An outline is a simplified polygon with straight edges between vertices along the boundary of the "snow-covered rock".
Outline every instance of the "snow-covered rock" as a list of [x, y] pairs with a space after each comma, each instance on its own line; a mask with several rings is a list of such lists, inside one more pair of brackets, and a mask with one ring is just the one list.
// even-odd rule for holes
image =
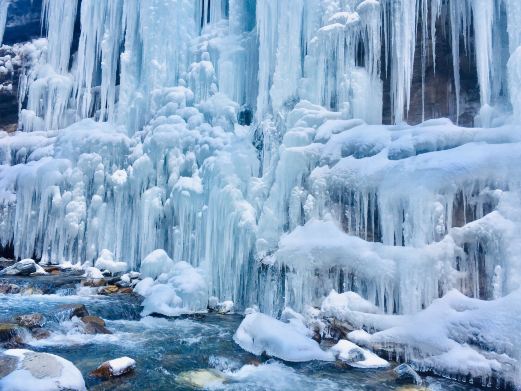
[[330, 349], [335, 354], [336, 358], [354, 367], [366, 369], [386, 368], [390, 366], [389, 362], [379, 357], [375, 354], [365, 349], [361, 348], [352, 342], [345, 340], [341, 340]]
[[334, 360], [334, 355], [321, 349], [318, 343], [303, 333], [301, 329], [295, 327], [288, 323], [283, 322], [261, 313], [256, 312], [246, 316], [238, 328], [234, 336], [234, 341], [243, 349], [257, 355], [264, 353], [270, 356], [276, 357], [286, 361], [295, 362], [299, 362], [315, 360], [328, 361]]
[[112, 274], [122, 273], [128, 270], [128, 264], [124, 262], [120, 261], [114, 261], [114, 255], [109, 250], [103, 249], [99, 257], [95, 263], [95, 267], [100, 270], [108, 270]]
[[165, 251], [161, 249], [157, 249], [152, 252], [145, 257], [141, 263], [140, 272], [142, 278], [151, 277], [149, 278], [155, 279], [159, 276], [164, 273], [168, 273], [172, 270], [174, 266], [174, 262], [168, 255]]
[[29, 350], [19, 349], [11, 349], [3, 352], [1, 356], [13, 358], [17, 361], [12, 363], [4, 377], [0, 378], [0, 389], [12, 391], [51, 391], [68, 390], [81, 391], [86, 390], [85, 383], [82, 374], [71, 362], [53, 354], [34, 352]]
[[38, 270], [37, 265], [34, 260], [30, 259], [24, 259], [11, 266], [9, 266], [0, 271], [0, 275], [5, 275], [9, 276], [10, 275], [27, 276], [37, 272]]
[[99, 377], [107, 379], [120, 376], [127, 374], [131, 372], [135, 369], [136, 365], [136, 361], [133, 359], [125, 356], [107, 361], [103, 362], [98, 368], [91, 372], [91, 376]]

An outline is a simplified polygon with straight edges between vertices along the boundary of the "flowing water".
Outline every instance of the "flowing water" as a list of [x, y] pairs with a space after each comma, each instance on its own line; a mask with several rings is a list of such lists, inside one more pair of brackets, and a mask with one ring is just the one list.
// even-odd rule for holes
[[[57, 354], [73, 362], [82, 371], [89, 390], [189, 390], [195, 388], [184, 380], [188, 371], [209, 370], [222, 379], [223, 383], [214, 383], [210, 386], [215, 389], [236, 390], [388, 390], [400, 389], [394, 381], [391, 370], [363, 370], [341, 367], [333, 363], [312, 362], [297, 364], [291, 364], [268, 358], [258, 358], [244, 351], [233, 342], [233, 335], [243, 317], [239, 315], [202, 314], [178, 318], [139, 317], [140, 301], [137, 297], [126, 295], [100, 296], [63, 295], [64, 290], [60, 287], [57, 294], [23, 296], [19, 295], [0, 295], [0, 321], [9, 319], [17, 315], [38, 312], [46, 315], [47, 323], [45, 327], [52, 331], [51, 337], [38, 341], [26, 336], [29, 349]], [[60, 305], [84, 303], [91, 315], [103, 317], [113, 334], [107, 335], [87, 335], [82, 333], [78, 325], [60, 314]], [[115, 380], [101, 381], [89, 375], [102, 361], [128, 355], [136, 360], [137, 367], [134, 373]], [[431, 390], [473, 390], [472, 386], [459, 384], [444, 379], [428, 377], [427, 382]]]

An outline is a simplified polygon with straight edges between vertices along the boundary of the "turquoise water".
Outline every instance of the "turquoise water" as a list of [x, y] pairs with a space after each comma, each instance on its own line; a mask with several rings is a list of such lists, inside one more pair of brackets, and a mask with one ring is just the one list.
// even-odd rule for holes
[[[0, 319], [6, 320], [17, 314], [39, 312], [47, 315], [48, 323], [46, 327], [54, 332], [49, 339], [38, 341], [28, 339], [29, 349], [57, 354], [73, 362], [82, 371], [89, 390], [193, 390], [194, 388], [182, 380], [187, 371], [210, 369], [224, 380], [222, 384], [214, 384], [213, 389], [234, 390], [345, 390], [394, 390], [399, 388], [394, 382], [391, 370], [364, 370], [340, 367], [333, 363], [312, 362], [299, 364], [289, 364], [273, 359], [256, 357], [244, 351], [233, 342], [232, 336], [242, 319], [241, 315], [197, 315], [174, 319], [148, 317], [141, 319], [139, 315], [139, 299], [131, 296], [76, 296], [42, 295], [24, 297], [17, 295], [0, 295]], [[67, 303], [84, 303], [91, 314], [103, 317], [113, 335], [85, 335], [75, 328], [73, 322], [65, 321], [58, 316], [60, 306]], [[102, 382], [88, 374], [102, 362], [125, 355], [134, 358], [138, 364], [135, 373], [116, 380]], [[470, 391], [476, 388], [437, 378], [426, 378], [431, 390]]]

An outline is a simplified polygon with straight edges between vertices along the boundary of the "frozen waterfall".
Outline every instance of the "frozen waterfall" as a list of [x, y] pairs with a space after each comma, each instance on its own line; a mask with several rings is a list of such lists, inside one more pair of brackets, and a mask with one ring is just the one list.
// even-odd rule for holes
[[[455, 289], [473, 299], [488, 300], [504, 298], [521, 290], [521, 7], [517, 0], [42, 0], [42, 37], [15, 47], [21, 62], [18, 132], [0, 132], [0, 250], [17, 258], [34, 258], [50, 264], [67, 262], [92, 265], [105, 248], [135, 271], [153, 250], [162, 249], [175, 261], [185, 261], [205, 274], [209, 296], [234, 301], [241, 309], [256, 303], [263, 312], [278, 316], [286, 306], [302, 313], [311, 306], [319, 307], [331, 291], [356, 292], [386, 316], [415, 314]], [[0, 43], [9, 14], [9, 0], [0, 0]], [[521, 347], [499, 350], [513, 358], [515, 369], [520, 370]]]

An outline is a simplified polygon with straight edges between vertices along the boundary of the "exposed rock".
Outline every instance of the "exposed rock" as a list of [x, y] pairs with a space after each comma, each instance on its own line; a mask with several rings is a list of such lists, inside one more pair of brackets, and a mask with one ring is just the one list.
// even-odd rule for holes
[[33, 338], [39, 340], [48, 338], [50, 336], [50, 332], [47, 330], [40, 327], [38, 327], [31, 330], [31, 331]]
[[103, 278], [99, 279], [89, 279], [82, 282], [83, 287], [84, 286], [91, 287], [101, 287], [106, 285], [106, 280]]
[[43, 291], [41, 289], [34, 287], [23, 287], [20, 293], [23, 295], [28, 296], [37, 294], [39, 295], [43, 294]]
[[0, 358], [7, 357], [7, 362], [9, 366], [5, 371], [2, 367], [2, 372], [7, 372], [5, 376], [0, 376], [0, 389], [5, 390], [37, 390], [41, 389], [50, 390], [58, 390], [81, 391], [86, 390], [85, 383], [80, 371], [69, 361], [53, 354], [34, 352], [22, 349], [12, 349], [4, 352]]
[[98, 334], [112, 334], [112, 332], [105, 327], [101, 325], [98, 323], [92, 322], [88, 322], [90, 323], [85, 323], [84, 328], [84, 332], [87, 334], [93, 334], [91, 335]]
[[60, 307], [61, 311], [65, 311], [69, 312], [69, 319], [75, 316], [79, 318], [82, 318], [90, 315], [85, 305], [81, 304], [66, 304], [61, 306]]
[[410, 365], [406, 364], [402, 364], [394, 368], [394, 372], [397, 376], [396, 382], [400, 384], [406, 384], [421, 385], [423, 382], [420, 376]]
[[132, 358], [126, 357], [122, 357], [107, 361], [101, 364], [98, 368], [91, 372], [91, 376], [105, 379], [109, 379], [115, 377], [121, 376], [133, 372], [136, 366], [136, 362]]
[[20, 293], [21, 289], [18, 285], [14, 284], [6, 283], [1, 283], [0, 286], [0, 294], [16, 294]]
[[44, 324], [45, 321], [44, 316], [38, 313], [32, 313], [34, 314], [29, 314], [17, 316], [15, 319], [16, 322], [19, 326], [24, 327], [31, 329], [35, 328], [40, 327]]
[[118, 293], [119, 289], [116, 285], [109, 285], [107, 286], [102, 288], [97, 292], [103, 295], [108, 295], [116, 293]]
[[20, 329], [18, 325], [13, 323], [0, 323], [0, 342], [6, 342], [10, 341], [17, 336]]
[[31, 259], [25, 259], [18, 262], [11, 266], [7, 267], [0, 271], [0, 275], [4, 275], [15, 276], [13, 275], [22, 276], [28, 276], [33, 273], [37, 271], [36, 263]]
[[133, 289], [129, 287], [125, 288], [123, 288], [119, 289], [119, 293], [125, 294], [129, 294], [133, 293]]
[[87, 324], [88, 323], [95, 323], [99, 325], [104, 327], [105, 326], [105, 322], [102, 318], [95, 316], [94, 316], [88, 315], [90, 316], [85, 316], [81, 318], [82, 322]]

